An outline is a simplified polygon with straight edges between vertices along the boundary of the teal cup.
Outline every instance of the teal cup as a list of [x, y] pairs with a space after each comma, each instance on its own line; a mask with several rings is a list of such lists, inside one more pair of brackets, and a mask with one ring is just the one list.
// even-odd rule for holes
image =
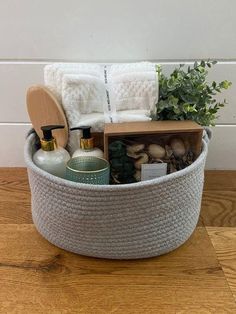
[[110, 174], [110, 166], [108, 161], [104, 159], [93, 156], [82, 156], [78, 157], [72, 158], [68, 161], [66, 169], [66, 179], [71, 181], [83, 183], [87, 184], [100, 185], [105, 185], [109, 184]]

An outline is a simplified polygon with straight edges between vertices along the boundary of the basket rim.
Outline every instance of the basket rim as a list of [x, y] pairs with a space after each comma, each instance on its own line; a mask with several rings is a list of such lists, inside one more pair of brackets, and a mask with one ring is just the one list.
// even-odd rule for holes
[[41, 177], [45, 178], [58, 185], [63, 186], [69, 188], [79, 188], [83, 190], [103, 191], [106, 190], [106, 191], [125, 190], [138, 188], [143, 187], [151, 187], [151, 186], [169, 181], [169, 180], [178, 178], [188, 174], [196, 168], [203, 162], [204, 162], [208, 151], [208, 147], [207, 143], [203, 138], [202, 143], [202, 149], [201, 153], [198, 157], [192, 164], [185, 168], [176, 172], [160, 177], [150, 180], [133, 183], [128, 184], [112, 185], [90, 185], [83, 183], [75, 182], [71, 181], [55, 176], [36, 166], [33, 161], [32, 156], [32, 146], [34, 143], [36, 136], [35, 134], [30, 134], [27, 138], [25, 143], [24, 150], [24, 157], [27, 168], [31, 170]]

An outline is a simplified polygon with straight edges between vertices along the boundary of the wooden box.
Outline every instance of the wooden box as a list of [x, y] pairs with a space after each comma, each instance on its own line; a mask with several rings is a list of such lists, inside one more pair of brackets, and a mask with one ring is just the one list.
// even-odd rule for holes
[[203, 128], [195, 122], [186, 120], [184, 121], [159, 121], [137, 122], [118, 123], [108, 124], [105, 125], [104, 134], [104, 157], [109, 161], [109, 149], [108, 151], [109, 144], [118, 139], [128, 139], [126, 138], [137, 140], [142, 136], [142, 139], [147, 140], [151, 136], [157, 140], [163, 136], [167, 138], [174, 136], [179, 136], [183, 139], [189, 142], [191, 150], [194, 154], [195, 158], [200, 154], [201, 150], [202, 142], [202, 138]]

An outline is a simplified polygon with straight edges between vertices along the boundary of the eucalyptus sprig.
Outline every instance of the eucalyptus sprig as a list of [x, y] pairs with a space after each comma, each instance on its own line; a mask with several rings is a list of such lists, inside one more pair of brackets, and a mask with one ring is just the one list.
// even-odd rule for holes
[[159, 100], [156, 106], [156, 111], [152, 117], [155, 120], [192, 120], [202, 125], [207, 126], [214, 125], [217, 115], [218, 110], [226, 104], [226, 99], [222, 102], [217, 102], [214, 96], [219, 93], [224, 89], [228, 89], [232, 83], [226, 80], [219, 83], [213, 81], [210, 85], [206, 80], [208, 73], [207, 69], [216, 64], [216, 61], [203, 61], [193, 63], [193, 67], [188, 67], [186, 71], [184, 68], [184, 64], [180, 64], [179, 68], [175, 69], [169, 78], [163, 74], [161, 66], [158, 66], [157, 70], [159, 77]]

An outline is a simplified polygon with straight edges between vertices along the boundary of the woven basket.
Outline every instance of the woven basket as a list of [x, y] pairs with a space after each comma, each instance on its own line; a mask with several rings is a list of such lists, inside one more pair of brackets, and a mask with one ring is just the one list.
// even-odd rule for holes
[[32, 158], [35, 148], [35, 135], [31, 134], [27, 139], [25, 147], [25, 160], [27, 165], [32, 198], [32, 212], [33, 220], [38, 231], [49, 241], [59, 247], [79, 254], [96, 257], [116, 259], [129, 259], [153, 257], [169, 252], [183, 244], [190, 236], [194, 230], [199, 217], [204, 177], [204, 168], [207, 151], [207, 143], [203, 140], [202, 152], [196, 161], [185, 169], [169, 175], [148, 181], [124, 185], [103, 186], [82, 184], [68, 181], [51, 175], [34, 165]]

